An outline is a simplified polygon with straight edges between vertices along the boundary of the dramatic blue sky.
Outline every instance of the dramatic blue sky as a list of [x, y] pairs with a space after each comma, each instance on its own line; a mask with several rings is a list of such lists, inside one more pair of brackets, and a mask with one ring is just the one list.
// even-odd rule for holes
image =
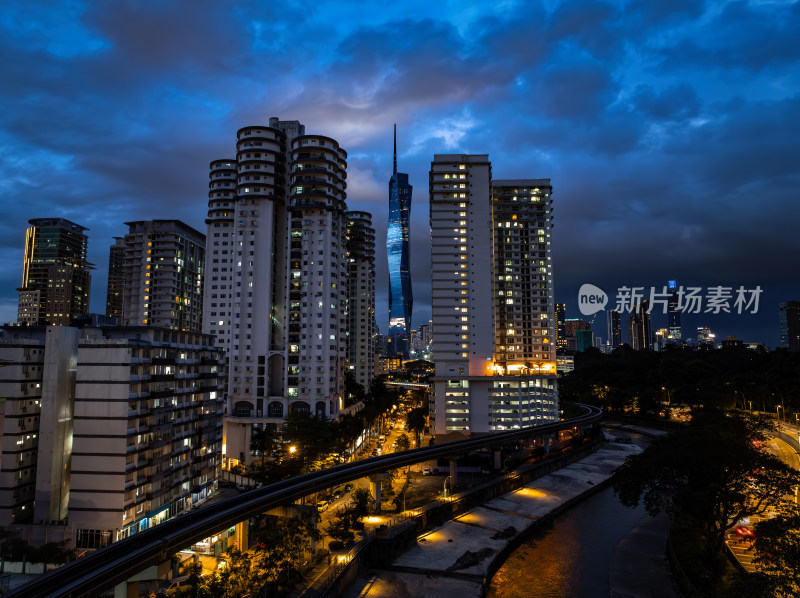
[[[0, 178], [5, 217], [0, 222], [0, 321], [15, 320], [25, 226], [29, 218], [60, 216], [90, 227], [90, 260], [98, 266], [93, 279], [92, 311], [104, 312], [108, 247], [130, 219], [177, 218], [204, 231], [209, 161], [234, 155], [235, 132], [240, 126], [265, 123], [270, 116], [301, 120], [309, 131], [336, 137], [349, 153], [349, 207], [373, 212], [382, 250], [388, 209], [387, 181], [391, 173], [391, 124], [399, 124], [399, 170], [408, 172], [414, 188], [412, 248], [416, 325], [430, 316], [427, 170], [434, 153], [490, 153], [495, 178], [552, 178], [555, 220], [553, 248], [557, 300], [569, 303], [568, 315], [577, 316], [577, 288], [589, 281], [611, 293], [623, 285], [648, 286], [673, 278], [686, 285], [762, 286], [759, 314], [686, 319], [689, 325], [708, 324], [720, 334], [778, 344], [778, 301], [800, 298], [797, 261], [800, 254], [800, 4], [795, 0], [714, 1], [678, 0], [495, 2], [314, 2], [124, 1], [105, 2], [5, 0], [0, 7]], [[378, 252], [378, 324], [385, 331], [387, 317], [385, 252]]]

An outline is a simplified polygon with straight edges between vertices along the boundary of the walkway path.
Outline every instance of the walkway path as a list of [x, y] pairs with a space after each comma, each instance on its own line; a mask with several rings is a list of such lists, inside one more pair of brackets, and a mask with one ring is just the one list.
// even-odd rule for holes
[[618, 542], [612, 557], [610, 571], [611, 598], [674, 598], [678, 596], [674, 588], [669, 566], [666, 556], [666, 543], [669, 532], [670, 521], [669, 516], [663, 513], [655, 517], [645, 516]]
[[524, 487], [494, 499], [419, 537], [417, 543], [395, 560], [389, 570], [371, 571], [359, 578], [346, 596], [363, 598], [390, 597], [408, 597], [434, 595], [445, 596], [480, 596], [483, 581], [488, 575], [490, 565], [509, 544], [510, 540], [534, 525], [543, 518], [550, 517], [606, 481], [627, 456], [642, 451], [642, 445], [609, 443], [591, 455], [557, 471], [537, 479]]

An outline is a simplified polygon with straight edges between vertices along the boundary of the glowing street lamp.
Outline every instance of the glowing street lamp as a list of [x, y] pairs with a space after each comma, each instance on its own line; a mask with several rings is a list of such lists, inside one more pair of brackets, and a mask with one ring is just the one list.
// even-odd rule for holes
[[297, 448], [293, 445], [289, 447], [289, 451], [292, 455], [293, 454], [296, 452]]

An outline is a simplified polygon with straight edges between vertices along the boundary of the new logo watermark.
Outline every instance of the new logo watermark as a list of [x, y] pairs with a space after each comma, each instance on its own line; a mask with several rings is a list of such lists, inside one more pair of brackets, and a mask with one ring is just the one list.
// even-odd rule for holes
[[[660, 305], [665, 315], [669, 310], [693, 314], [706, 313], [717, 314], [721, 313], [754, 314], [758, 313], [760, 296], [763, 291], [760, 286], [750, 289], [743, 286], [736, 288], [727, 286], [695, 287], [676, 286], [650, 287], [649, 292], [645, 292], [646, 287], [632, 287], [624, 286], [617, 288], [615, 310], [621, 312], [632, 312], [644, 301], [648, 301], [647, 313], [653, 313], [655, 306]], [[603, 290], [592, 284], [587, 283], [580, 286], [578, 294], [578, 304], [580, 312], [585, 316], [589, 316], [605, 309], [608, 302], [608, 296]]]
[[589, 316], [603, 310], [608, 302], [608, 296], [603, 290], [593, 284], [585, 283], [580, 287], [578, 295], [579, 299], [578, 303], [580, 312], [585, 316]]

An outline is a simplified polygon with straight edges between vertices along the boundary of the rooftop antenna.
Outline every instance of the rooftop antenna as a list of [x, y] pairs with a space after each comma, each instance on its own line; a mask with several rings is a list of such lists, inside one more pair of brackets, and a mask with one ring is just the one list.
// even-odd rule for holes
[[396, 122], [394, 125], [394, 155], [393, 174], [397, 174], [397, 154], [396, 133]]

